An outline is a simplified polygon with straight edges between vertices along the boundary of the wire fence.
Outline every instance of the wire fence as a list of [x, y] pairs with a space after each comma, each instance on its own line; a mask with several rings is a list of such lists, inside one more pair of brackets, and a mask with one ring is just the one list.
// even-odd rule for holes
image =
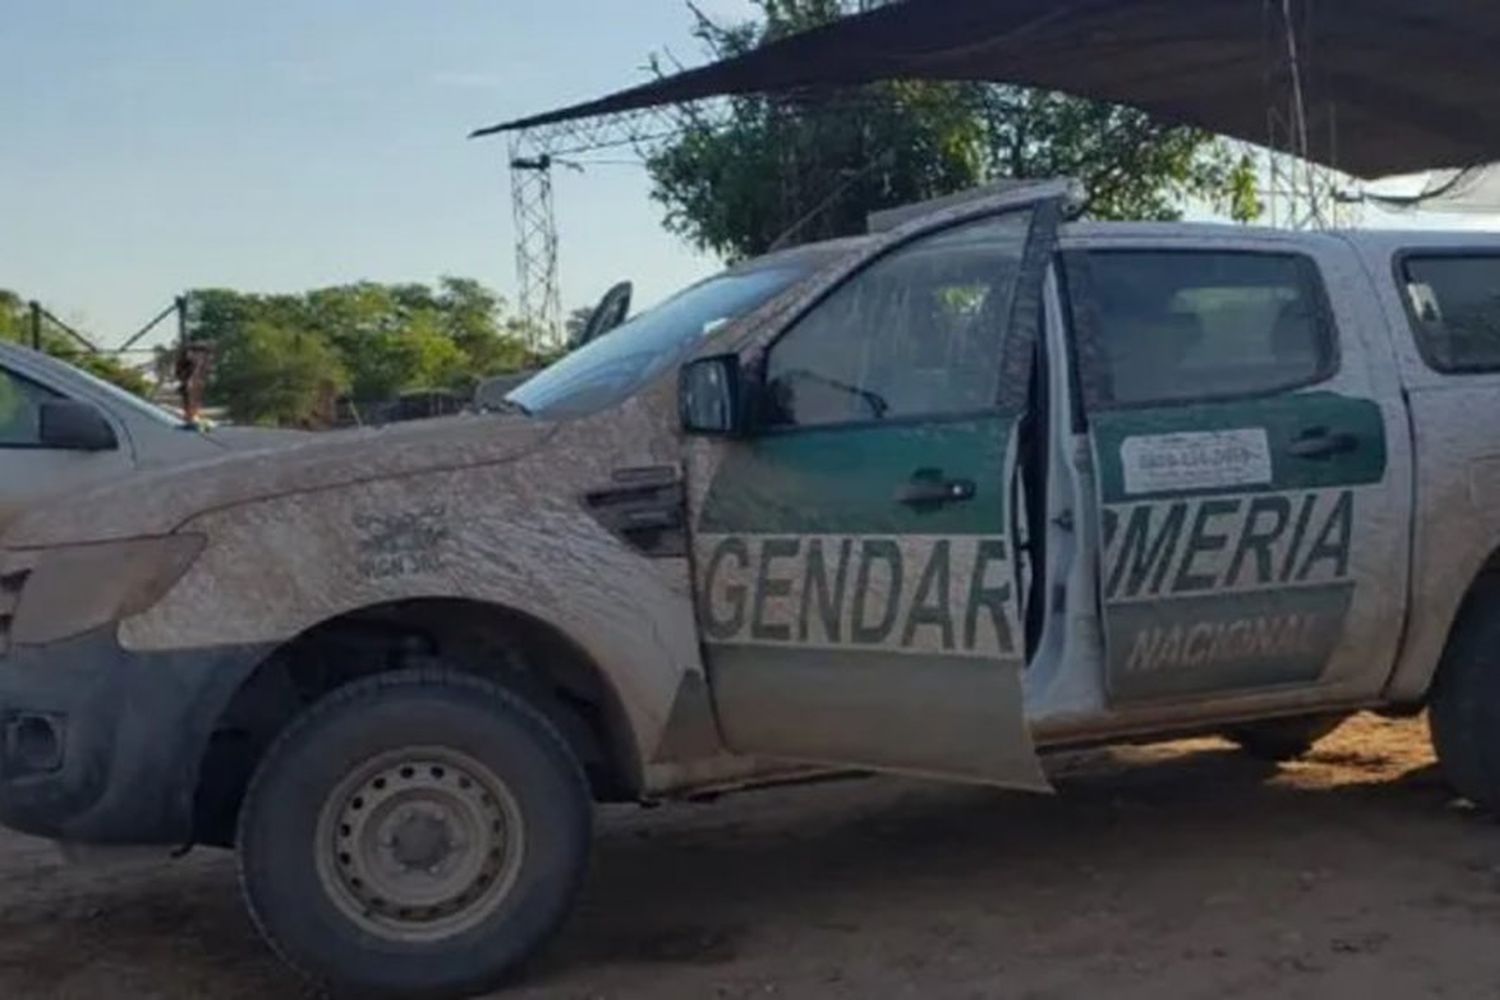
[[[125, 368], [135, 370], [157, 385], [170, 382], [170, 369], [179, 347], [187, 341], [188, 296], [179, 295], [168, 305], [115, 346], [108, 346], [59, 317], [35, 300], [26, 303], [26, 318], [22, 340], [29, 347], [74, 364], [88, 365], [90, 359], [111, 361]], [[165, 328], [171, 330], [174, 340], [167, 343], [144, 343], [153, 332], [161, 332]]]

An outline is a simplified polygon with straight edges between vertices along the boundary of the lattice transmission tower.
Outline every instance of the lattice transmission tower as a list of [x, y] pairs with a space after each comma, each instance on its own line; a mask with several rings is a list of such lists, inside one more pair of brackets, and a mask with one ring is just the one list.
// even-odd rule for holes
[[531, 348], [543, 347], [555, 334], [561, 321], [561, 294], [558, 273], [558, 235], [555, 215], [551, 155], [529, 149], [528, 133], [520, 132], [511, 138], [509, 163], [515, 238], [518, 305]]
[[609, 150], [627, 150], [633, 157], [644, 159], [658, 145], [682, 133], [687, 123], [711, 125], [716, 110], [710, 101], [697, 105], [678, 105], [671, 108], [654, 108], [557, 123], [515, 132], [509, 139], [509, 166], [515, 234], [515, 254], [518, 288], [518, 306], [534, 348], [556, 346], [562, 342], [564, 321], [559, 271], [559, 239], [554, 205], [553, 170], [560, 166], [581, 169], [587, 162], [568, 159]]

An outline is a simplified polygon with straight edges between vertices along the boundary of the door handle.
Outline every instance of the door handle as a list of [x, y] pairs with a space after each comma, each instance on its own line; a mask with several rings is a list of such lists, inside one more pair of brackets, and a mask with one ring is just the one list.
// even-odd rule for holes
[[1324, 459], [1356, 450], [1359, 442], [1355, 435], [1343, 432], [1331, 433], [1328, 428], [1319, 426], [1307, 429], [1300, 433], [1288, 446], [1288, 452], [1295, 457], [1311, 459]]
[[965, 479], [947, 479], [939, 469], [918, 469], [912, 476], [910, 481], [897, 488], [894, 498], [896, 502], [916, 507], [933, 506], [972, 500], [978, 491], [974, 481]]

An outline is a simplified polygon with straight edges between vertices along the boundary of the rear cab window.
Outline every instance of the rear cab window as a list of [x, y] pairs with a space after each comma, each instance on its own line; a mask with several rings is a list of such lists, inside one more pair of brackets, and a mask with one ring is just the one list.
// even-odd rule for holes
[[1427, 365], [1439, 372], [1454, 374], [1500, 372], [1500, 250], [1448, 251], [1412, 250], [1397, 256], [1397, 275], [1402, 286], [1418, 349]]
[[1328, 379], [1337, 367], [1337, 343], [1323, 282], [1314, 261], [1298, 253], [1243, 251], [1108, 248], [1069, 252], [1067, 264], [1074, 316], [1092, 325], [1101, 384], [1095, 386], [1097, 404], [1128, 407], [1256, 396], [1288, 391]]

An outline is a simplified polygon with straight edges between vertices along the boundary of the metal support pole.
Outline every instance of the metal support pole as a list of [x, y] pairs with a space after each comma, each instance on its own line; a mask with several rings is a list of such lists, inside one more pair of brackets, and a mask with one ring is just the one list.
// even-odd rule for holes
[[154, 329], [176, 310], [180, 308], [178, 300], [174, 300], [173, 304], [160, 312], [144, 326], [137, 331], [120, 347], [116, 349], [116, 353], [124, 353], [130, 350], [143, 338]]
[[178, 341], [180, 347], [185, 348], [188, 342], [188, 295], [178, 295], [174, 301], [178, 325]]
[[29, 304], [31, 343], [33, 350], [40, 351], [42, 347], [42, 308], [39, 302], [32, 300]]

